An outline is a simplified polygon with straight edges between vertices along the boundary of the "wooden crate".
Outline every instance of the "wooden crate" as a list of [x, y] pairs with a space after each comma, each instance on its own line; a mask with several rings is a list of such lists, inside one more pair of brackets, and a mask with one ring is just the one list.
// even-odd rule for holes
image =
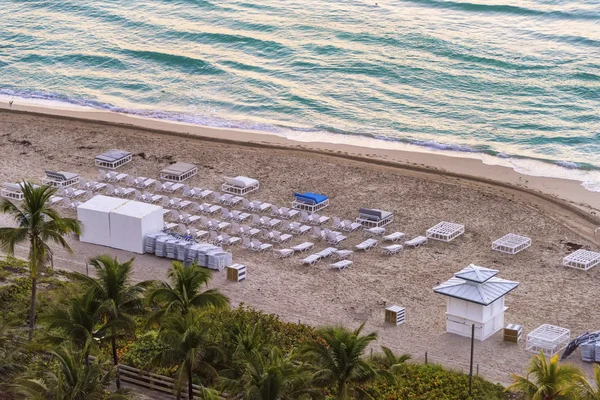
[[512, 324], [508, 324], [504, 329], [503, 334], [504, 332], [504, 341], [508, 342], [517, 343], [522, 340], [522, 332], [523, 330], [521, 325]]
[[399, 325], [405, 322], [405, 308], [396, 305], [392, 305], [385, 309], [385, 322], [390, 324]]
[[246, 279], [247, 275], [246, 274], [246, 266], [241, 264], [234, 264], [228, 267], [227, 268], [227, 280], [229, 280], [235, 282], [240, 282]]

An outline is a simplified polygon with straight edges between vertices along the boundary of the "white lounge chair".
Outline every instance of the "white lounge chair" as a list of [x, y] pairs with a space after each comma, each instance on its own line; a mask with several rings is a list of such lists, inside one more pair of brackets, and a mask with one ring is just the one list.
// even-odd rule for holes
[[381, 246], [382, 254], [387, 255], [393, 255], [398, 253], [403, 250], [403, 246], [399, 244], [395, 244], [393, 245], [385, 246]]
[[362, 228], [362, 224], [348, 220], [344, 220], [343, 222], [342, 220], [342, 230], [349, 232], [353, 232], [361, 228]]
[[274, 249], [273, 252], [275, 258], [287, 258], [291, 257], [294, 253], [294, 250], [285, 248], [287, 249]]
[[336, 269], [340, 271], [341, 271], [349, 267], [353, 264], [353, 261], [349, 260], [342, 260], [337, 262], [329, 265], [331, 269]]
[[306, 264], [313, 265], [320, 261], [322, 257], [320, 255], [316, 254], [312, 254], [302, 260], [302, 264]]
[[254, 228], [252, 228], [248, 226], [242, 226], [243, 231], [242, 234], [244, 236], [253, 237], [256, 235], [260, 233], [260, 229]]
[[370, 238], [366, 240], [355, 246], [356, 250], [362, 250], [367, 251], [374, 247], [378, 247], [379, 241], [375, 239]]
[[330, 217], [325, 216], [321, 216], [315, 213], [311, 215], [310, 219], [310, 223], [314, 225], [321, 225], [329, 221]]
[[395, 232], [390, 234], [382, 237], [383, 241], [387, 241], [396, 242], [404, 238], [405, 236], [405, 234], [401, 232]]
[[338, 217], [333, 217], [333, 229], [343, 229], [343, 224], [340, 218]]
[[427, 243], [428, 239], [424, 236], [418, 236], [410, 240], [406, 241], [405, 241], [404, 245], [410, 247], [416, 248]]
[[223, 245], [227, 245], [229, 246], [234, 245], [240, 242], [241, 242], [241, 238], [237, 237], [231, 237], [225, 233], [222, 233], [221, 236], [221, 244]]
[[327, 239], [326, 237], [328, 243], [333, 245], [337, 245], [343, 241], [347, 239], [347, 237], [336, 232], [331, 232], [327, 235]]
[[336, 259], [341, 260], [351, 258], [355, 251], [343, 249], [345, 250], [338, 250], [333, 253], [332, 257]]
[[314, 245], [314, 243], [310, 242], [304, 242], [300, 244], [292, 247], [290, 248], [295, 251], [302, 252], [312, 249]]
[[292, 239], [293, 237], [292, 235], [288, 234], [281, 234], [283, 233], [277, 231], [273, 231], [272, 234], [272, 238], [271, 240], [276, 243], [284, 243]]
[[307, 225], [303, 225], [299, 223], [292, 223], [292, 232], [296, 234], [303, 235], [307, 233], [311, 230], [311, 227]]
[[323, 258], [327, 258], [333, 255], [338, 249], [333, 247], [329, 247], [317, 253], [316, 254], [321, 256]]
[[370, 237], [377, 236], [381, 236], [385, 233], [386, 229], [382, 227], [372, 227], [374, 228], [365, 229], [364, 232], [365, 236]]

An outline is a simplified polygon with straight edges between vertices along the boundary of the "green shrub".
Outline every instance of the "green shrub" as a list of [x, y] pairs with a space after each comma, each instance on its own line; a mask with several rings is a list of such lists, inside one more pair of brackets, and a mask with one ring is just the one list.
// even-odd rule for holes
[[132, 367], [142, 369], [146, 368], [156, 355], [166, 347], [161, 344], [158, 338], [158, 331], [154, 330], [151, 330], [141, 334], [125, 348], [122, 354], [121, 362]]
[[473, 396], [469, 398], [469, 380], [468, 375], [458, 372], [445, 369], [439, 365], [405, 364], [402, 370], [397, 376], [397, 381], [394, 385], [381, 377], [360, 387], [375, 399], [402, 400], [406, 399], [423, 400], [465, 400], [469, 399], [478, 400], [504, 400], [509, 398], [503, 387], [484, 380], [478, 377], [473, 378]]

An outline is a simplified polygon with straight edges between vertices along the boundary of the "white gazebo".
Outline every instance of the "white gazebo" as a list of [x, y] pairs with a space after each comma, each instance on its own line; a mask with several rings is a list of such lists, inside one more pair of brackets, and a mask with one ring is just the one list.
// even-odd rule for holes
[[492, 250], [497, 251], [504, 253], [513, 255], [518, 253], [523, 250], [531, 246], [532, 240], [528, 237], [527, 237], [510, 233], [496, 240], [492, 244]]
[[197, 174], [198, 173], [198, 169], [195, 165], [187, 163], [181, 162], [177, 162], [170, 165], [164, 169], [160, 173], [160, 178], [170, 181], [176, 182], [180, 182], [185, 180]]
[[449, 222], [443, 221], [430, 228], [426, 232], [426, 238], [447, 242], [449, 242], [461, 235], [465, 232], [465, 226], [460, 224]]
[[59, 188], [69, 187], [79, 183], [80, 179], [79, 174], [67, 172], [59, 171], [45, 171], [46, 176], [43, 180], [43, 184]]
[[95, 157], [95, 166], [100, 167], [111, 169], [116, 169], [123, 165], [132, 161], [132, 153], [122, 150], [112, 149]]
[[575, 268], [577, 269], [588, 270], [595, 266], [600, 264], [600, 253], [582, 249], [580, 249], [570, 254], [563, 259], [563, 265], [569, 267]]
[[520, 283], [495, 277], [499, 271], [471, 264], [457, 273], [449, 280], [434, 288], [434, 292], [447, 296], [446, 332], [471, 337], [471, 325], [475, 323], [475, 338], [482, 341], [488, 338], [503, 328], [504, 324], [504, 313], [507, 308], [504, 304], [504, 296], [517, 287]]

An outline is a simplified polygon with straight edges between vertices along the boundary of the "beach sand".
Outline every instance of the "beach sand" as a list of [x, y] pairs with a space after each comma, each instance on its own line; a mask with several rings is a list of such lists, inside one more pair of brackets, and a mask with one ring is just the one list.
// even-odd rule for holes
[[[391, 258], [381, 256], [379, 250], [354, 255], [354, 266], [340, 273], [329, 269], [326, 260], [314, 266], [300, 265], [300, 256], [278, 261], [270, 253], [258, 254], [232, 246], [234, 261], [248, 265], [248, 279], [240, 284], [225, 281], [225, 273], [216, 273], [211, 285], [222, 289], [234, 304], [244, 303], [287, 320], [315, 325], [342, 324], [353, 328], [365, 322], [367, 331], [378, 330], [380, 344], [411, 355], [420, 362], [427, 351], [430, 362], [439, 362], [448, 367], [468, 371], [470, 339], [445, 333], [446, 298], [433, 293], [432, 288], [471, 263], [501, 270], [499, 277], [522, 283], [506, 298], [505, 323], [523, 324], [526, 333], [545, 322], [569, 328], [573, 335], [600, 328], [600, 298], [597, 291], [600, 268], [585, 272], [560, 266], [563, 257], [579, 246], [591, 249], [600, 249], [600, 236], [592, 233], [599, 224], [600, 194], [587, 192], [575, 181], [523, 176], [507, 168], [485, 165], [476, 160], [426, 154], [313, 143], [298, 143], [274, 135], [189, 126], [99, 112], [80, 113], [70, 110], [54, 110], [61, 118], [17, 112], [0, 112], [1, 181], [41, 180], [45, 168], [81, 173], [83, 179], [96, 179], [93, 157], [110, 148], [122, 148], [135, 153], [134, 161], [118, 171], [157, 178], [159, 170], [176, 160], [198, 164], [199, 174], [186, 184], [218, 191], [223, 175], [246, 175], [261, 180], [261, 189], [247, 197], [289, 207], [293, 191], [308, 190], [328, 194], [331, 205], [321, 214], [353, 219], [362, 205], [396, 212], [396, 220], [388, 231], [403, 231], [410, 237], [424, 234], [426, 229], [443, 220], [465, 224], [467, 233], [450, 243], [434, 242]], [[484, 342], [476, 342], [475, 359], [482, 377], [508, 384], [510, 373], [522, 373], [531, 354], [525, 351], [523, 342], [517, 345], [503, 342], [500, 332]], [[74, 255], [56, 250], [55, 266], [85, 272], [85, 261], [91, 256], [106, 252], [125, 259], [133, 254], [73, 241]], [[491, 251], [491, 242], [509, 232], [530, 236], [534, 246], [514, 257]], [[135, 279], [164, 279], [170, 261], [148, 255], [136, 255]], [[384, 304], [396, 304], [407, 308], [407, 322], [399, 327], [384, 325]], [[354, 232], [340, 248], [351, 248], [364, 239], [361, 232]], [[109, 121], [156, 129], [152, 130], [106, 124]], [[94, 123], [63, 117], [95, 118], [106, 123]], [[291, 245], [306, 241], [309, 237], [294, 237]], [[316, 243], [316, 251], [329, 247], [324, 243]], [[581, 364], [578, 353], [570, 358]], [[44, 111], [33, 107], [19, 111]], [[158, 132], [169, 129], [177, 134]]]

